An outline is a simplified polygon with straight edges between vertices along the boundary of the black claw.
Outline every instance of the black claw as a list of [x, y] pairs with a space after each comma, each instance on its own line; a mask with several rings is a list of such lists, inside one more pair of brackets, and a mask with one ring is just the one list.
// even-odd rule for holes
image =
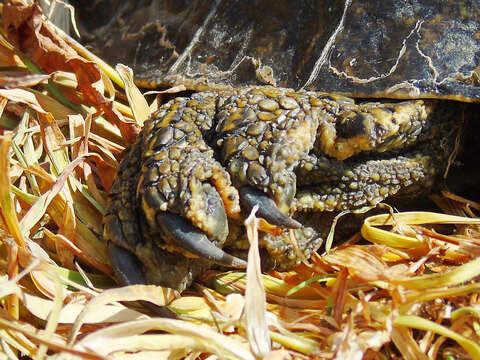
[[107, 252], [116, 276], [119, 282], [124, 285], [146, 284], [146, 280], [143, 274], [142, 269], [143, 266], [135, 255], [129, 251], [116, 245], [109, 241], [107, 245]]
[[[112, 266], [118, 281], [123, 285], [147, 284], [147, 283], [142, 271], [142, 265], [135, 255], [129, 251], [110, 242], [107, 243], [107, 252]], [[173, 318], [177, 317], [175, 313], [170, 310], [167, 306], [160, 306], [144, 300], [140, 300], [139, 303], [140, 303], [154, 313], [162, 317]]]
[[157, 221], [163, 231], [163, 235], [167, 237], [169, 241], [176, 244], [183, 249], [202, 258], [207, 259], [221, 265], [237, 268], [246, 268], [246, 262], [225, 252], [220, 248], [214, 245], [203, 232], [196, 228], [185, 220], [177, 215], [167, 212], [160, 212], [157, 216]]
[[241, 188], [239, 192], [241, 204], [247, 212], [250, 212], [253, 207], [258, 204], [259, 206], [257, 213], [258, 216], [261, 217], [270, 223], [270, 224], [295, 229], [302, 228], [302, 224], [282, 213], [278, 208], [273, 200], [260, 190], [247, 186]]

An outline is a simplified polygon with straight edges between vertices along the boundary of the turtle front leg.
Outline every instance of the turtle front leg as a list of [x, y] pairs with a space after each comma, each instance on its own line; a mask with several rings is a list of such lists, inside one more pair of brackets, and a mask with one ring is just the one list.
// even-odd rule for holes
[[136, 142], [129, 150], [119, 169], [118, 175], [111, 192], [105, 218], [104, 234], [115, 271], [120, 282], [125, 284], [142, 283], [153, 283], [181, 290], [189, 286], [195, 277], [215, 262], [232, 267], [245, 268], [246, 262], [226, 253], [221, 249], [228, 233], [227, 216], [237, 216], [240, 210], [237, 190], [231, 186], [229, 175], [213, 157], [213, 152], [202, 139], [202, 132], [211, 128], [216, 108], [217, 94], [196, 94], [191, 98], [178, 98], [164, 105], [145, 125]]
[[[121, 285], [128, 285], [152, 283], [182, 290], [189, 286], [197, 274], [208, 267], [208, 262], [203, 260], [187, 258], [163, 250], [154, 244], [145, 228], [145, 217], [140, 208], [137, 196], [138, 182], [141, 176], [142, 160], [142, 147], [149, 134], [141, 133], [136, 142], [126, 152], [124, 159], [121, 163], [115, 180], [108, 198], [108, 203], [104, 218], [104, 237], [110, 261], [118, 281]], [[155, 308], [155, 312], [164, 314], [167, 310]], [[194, 233], [188, 232], [193, 239], [199, 238]]]
[[[180, 289], [189, 285], [196, 275], [215, 263], [225, 266], [237, 268], [246, 268], [246, 262], [228, 254], [222, 250], [229, 231], [228, 224], [228, 217], [239, 218], [240, 210], [238, 191], [231, 185], [230, 176], [215, 158], [213, 150], [205, 143], [203, 136], [212, 128], [217, 106], [218, 95], [214, 93], [198, 93], [189, 98], [177, 98], [166, 104], [146, 123], [143, 131], [141, 167], [136, 190], [142, 234], [147, 241], [144, 246], [136, 249], [135, 253], [148, 268], [147, 275], [148, 281]], [[184, 281], [179, 281], [183, 273], [188, 274]], [[162, 262], [171, 265], [162, 267]]]

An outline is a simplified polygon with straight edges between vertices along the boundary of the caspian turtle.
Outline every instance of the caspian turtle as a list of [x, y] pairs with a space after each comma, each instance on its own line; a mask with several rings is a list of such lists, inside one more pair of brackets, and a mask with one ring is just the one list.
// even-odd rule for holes
[[[461, 102], [474, 102], [479, 99], [480, 1], [326, 1], [320, 6], [314, 1], [219, 1], [187, 1], [95, 2], [99, 7], [86, 10], [83, 25], [95, 34], [93, 41], [109, 61], [130, 63], [141, 83], [152, 86], [183, 85], [196, 92], [189, 96], [176, 98], [165, 104], [146, 123], [136, 142], [126, 153], [110, 195], [105, 218], [105, 237], [117, 275], [122, 283], [154, 283], [182, 290], [201, 272], [217, 263], [224, 266], [241, 268], [246, 265], [240, 254], [248, 247], [241, 221], [256, 203], [260, 205], [258, 215], [272, 224], [261, 240], [265, 262], [280, 270], [291, 268], [318, 250], [333, 213], [376, 204], [387, 198], [412, 197], [430, 188], [446, 167], [461, 120]], [[116, 14], [113, 19], [102, 15], [102, 6]], [[345, 95], [363, 99], [356, 102]], [[293, 232], [296, 243], [289, 241]]]

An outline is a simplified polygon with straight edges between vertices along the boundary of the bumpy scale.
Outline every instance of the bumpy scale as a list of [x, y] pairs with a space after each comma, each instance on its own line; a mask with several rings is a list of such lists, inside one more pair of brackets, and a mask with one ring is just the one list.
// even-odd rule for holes
[[[230, 267], [243, 268], [246, 261], [228, 254], [248, 248], [240, 221], [256, 203], [260, 205], [259, 215], [275, 227], [271, 234], [265, 234], [261, 243], [271, 264], [281, 269], [291, 268], [315, 252], [322, 243], [321, 232], [315, 225], [305, 226], [293, 218], [306, 212], [332, 212], [374, 204], [399, 193], [412, 193], [431, 186], [438, 172], [444, 168], [446, 152], [440, 149], [440, 140], [452, 127], [448, 116], [438, 119], [432, 102], [417, 101], [357, 104], [350, 98], [315, 92], [296, 92], [292, 90], [269, 87], [239, 88], [227, 93], [206, 92], [193, 94], [190, 98], [177, 98], [167, 103], [147, 121], [137, 141], [128, 151], [121, 165], [109, 198], [104, 231], [113, 265], [120, 281], [124, 283], [154, 283], [182, 290], [189, 285], [198, 274], [215, 263]], [[289, 241], [288, 229], [295, 229], [296, 246]]]

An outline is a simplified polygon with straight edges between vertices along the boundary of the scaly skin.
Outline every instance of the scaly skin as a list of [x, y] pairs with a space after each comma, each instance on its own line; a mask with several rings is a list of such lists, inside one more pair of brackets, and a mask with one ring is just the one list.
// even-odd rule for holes
[[[433, 116], [432, 104], [419, 101], [355, 104], [352, 99], [323, 93], [305, 92], [269, 87], [241, 88], [228, 93], [207, 92], [194, 94], [191, 98], [177, 98], [164, 105], [146, 123], [137, 141], [128, 151], [121, 165], [111, 193], [105, 219], [105, 237], [109, 244], [114, 267], [123, 283], [150, 282], [182, 290], [189, 285], [198, 274], [211, 266], [212, 262], [180, 238], [185, 234], [195, 234], [193, 245], [209, 243], [236, 253], [248, 247], [240, 222], [253, 204], [247, 197], [274, 201], [273, 210], [266, 210], [263, 218], [278, 212], [281, 225], [276, 235], [264, 234], [261, 243], [268, 253], [266, 262], [283, 270], [295, 266], [304, 258], [310, 257], [321, 245], [323, 229], [318, 228], [315, 221], [302, 228], [287, 217], [313, 212], [331, 212], [375, 204], [399, 193], [412, 193], [431, 186], [436, 176], [444, 167], [447, 152], [439, 149], [439, 140], [451, 124], [447, 116], [440, 120]], [[294, 228], [298, 251], [288, 240], [286, 227]], [[220, 263], [241, 267], [241, 263], [222, 254]], [[130, 265], [120, 263], [127, 258]]]

